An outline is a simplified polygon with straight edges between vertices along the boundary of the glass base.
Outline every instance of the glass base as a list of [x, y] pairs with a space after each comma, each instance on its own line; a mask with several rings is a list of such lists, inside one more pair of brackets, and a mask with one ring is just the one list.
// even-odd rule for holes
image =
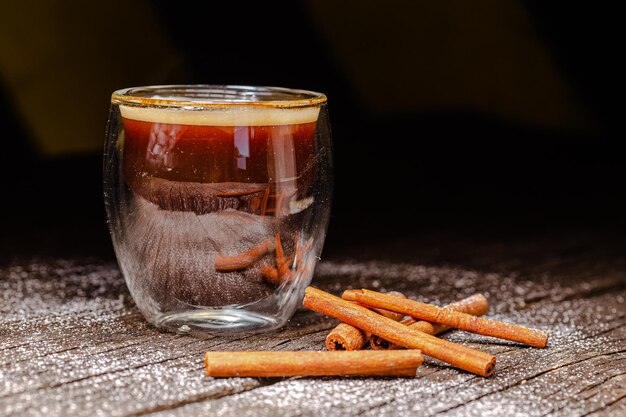
[[193, 332], [212, 333], [231, 333], [265, 331], [270, 330], [277, 327], [281, 324], [276, 318], [238, 309], [227, 309], [203, 310], [194, 310], [162, 315], [157, 317], [154, 324], [158, 327], [185, 334]]

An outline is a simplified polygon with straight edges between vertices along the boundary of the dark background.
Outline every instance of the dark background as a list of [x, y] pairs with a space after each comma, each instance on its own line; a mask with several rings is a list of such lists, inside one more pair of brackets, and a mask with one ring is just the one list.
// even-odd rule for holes
[[[132, 7], [116, 0], [81, 10], [65, 1], [53, 1], [37, 13], [18, 3], [0, 5], [5, 25], [0, 46], [0, 121], [2, 128], [0, 246], [3, 259], [34, 255], [67, 256], [76, 254], [113, 257], [102, 202], [101, 155], [110, 93], [115, 89], [137, 85], [175, 83], [274, 85], [323, 91], [329, 98], [335, 153], [335, 195], [325, 257], [347, 252], [362, 243], [414, 236], [445, 235], [452, 239], [498, 239], [516, 240], [581, 233], [622, 235], [625, 217], [623, 131], [617, 104], [620, 80], [617, 14], [596, 4], [562, 6], [551, 2], [447, 2], [436, 6], [397, 1], [383, 2], [225, 2], [221, 5], [190, 2], [138, 2]], [[82, 136], [72, 140], [73, 125]], [[54, 27], [65, 31], [63, 36], [54, 36]], [[50, 88], [38, 87], [47, 76]]]

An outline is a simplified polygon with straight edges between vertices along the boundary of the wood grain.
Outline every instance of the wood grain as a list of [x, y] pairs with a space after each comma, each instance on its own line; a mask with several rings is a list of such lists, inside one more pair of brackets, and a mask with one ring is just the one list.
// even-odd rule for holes
[[586, 239], [560, 239], [549, 242], [467, 244], [457, 241], [442, 248], [447, 255], [431, 251], [431, 243], [399, 241], [395, 244], [425, 249], [394, 256], [394, 244], [363, 249], [358, 256], [337, 257], [319, 265], [313, 285], [336, 294], [347, 288], [370, 288], [378, 290], [398, 290], [416, 299], [442, 305], [478, 292], [488, 295], [491, 306], [488, 317], [549, 330], [552, 338], [547, 349], [536, 349], [457, 331], [447, 333], [446, 338], [497, 355], [499, 367], [493, 377], [486, 380], [427, 359], [415, 378], [248, 378], [214, 379], [203, 376], [203, 353], [208, 350], [323, 350], [325, 336], [338, 322], [301, 309], [285, 328], [268, 334], [196, 338], [160, 332], [146, 323], [135, 307], [114, 262], [83, 258], [15, 260], [0, 266], [0, 416], [40, 415], [57, 416], [108, 415], [112, 416], [167, 415], [273, 416], [278, 415], [396, 415], [455, 416], [486, 415], [579, 416], [623, 415], [626, 410], [626, 264], [621, 250], [625, 245]]

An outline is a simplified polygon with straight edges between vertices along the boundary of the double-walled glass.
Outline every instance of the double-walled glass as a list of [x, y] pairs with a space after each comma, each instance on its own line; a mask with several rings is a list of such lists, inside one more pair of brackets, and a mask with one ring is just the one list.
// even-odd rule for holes
[[216, 86], [195, 85], [191, 86], [156, 86], [125, 89], [113, 92], [104, 155], [104, 193], [111, 235], [119, 264], [135, 302], [148, 321], [157, 326], [183, 332], [198, 330], [216, 332], [267, 330], [281, 326], [290, 318], [302, 298], [304, 289], [310, 282], [323, 245], [329, 216], [332, 181], [331, 139], [325, 96], [316, 92], [269, 87]]

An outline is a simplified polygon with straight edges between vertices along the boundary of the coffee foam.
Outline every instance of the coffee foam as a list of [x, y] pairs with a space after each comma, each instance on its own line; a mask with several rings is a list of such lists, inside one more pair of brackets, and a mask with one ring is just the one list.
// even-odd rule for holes
[[136, 107], [120, 105], [121, 114], [123, 118], [149, 122], [190, 125], [225, 126], [265, 126], [288, 125], [316, 122], [319, 114], [319, 107], [291, 108], [258, 107], [252, 106], [226, 106], [200, 110], [177, 108]]

